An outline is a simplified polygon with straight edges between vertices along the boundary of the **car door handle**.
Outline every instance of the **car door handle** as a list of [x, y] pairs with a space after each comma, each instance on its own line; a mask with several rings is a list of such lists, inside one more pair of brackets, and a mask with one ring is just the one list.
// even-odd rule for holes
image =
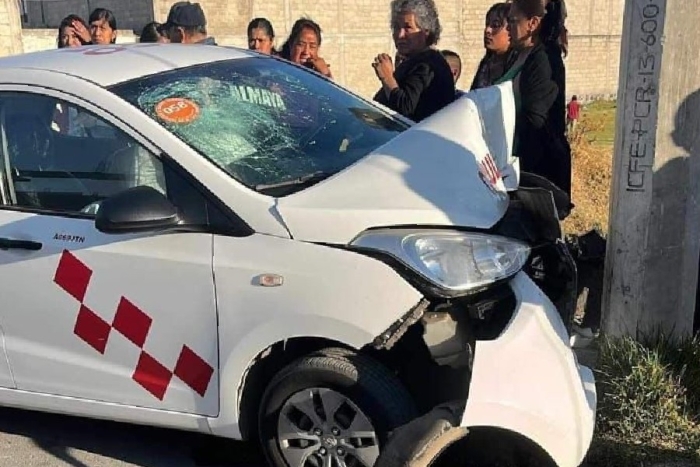
[[36, 251], [40, 250], [43, 246], [42, 243], [29, 240], [21, 240], [6, 238], [0, 238], [0, 250], [17, 249], [22, 249]]

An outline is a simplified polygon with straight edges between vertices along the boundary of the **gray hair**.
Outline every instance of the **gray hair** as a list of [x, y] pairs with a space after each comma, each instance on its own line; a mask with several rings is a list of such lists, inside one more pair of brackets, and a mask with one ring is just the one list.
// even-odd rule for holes
[[417, 25], [422, 29], [428, 32], [428, 45], [431, 46], [438, 43], [442, 30], [436, 5], [434, 0], [391, 0], [391, 26], [393, 31], [396, 18], [403, 13], [414, 13]]

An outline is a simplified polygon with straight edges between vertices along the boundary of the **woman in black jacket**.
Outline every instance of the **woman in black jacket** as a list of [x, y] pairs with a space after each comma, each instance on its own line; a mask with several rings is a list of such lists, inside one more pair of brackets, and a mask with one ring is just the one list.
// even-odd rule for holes
[[[564, 59], [568, 54], [568, 32], [565, 25], [565, 21], [567, 16], [567, 12], [564, 0], [556, 0], [558, 1], [547, 0], [545, 17], [551, 24], [545, 25], [548, 32], [549, 30], [549, 36], [543, 39], [552, 71], [552, 77], [558, 87], [558, 94], [554, 105], [558, 108], [566, 108], [567, 103], [566, 84], [566, 72], [564, 63]], [[566, 112], [562, 112], [561, 118], [556, 123], [558, 131], [566, 134]]]
[[552, 50], [562, 50], [557, 46], [563, 25], [561, 0], [548, 0], [546, 8], [544, 0], [513, 0], [508, 25], [512, 45], [518, 52], [518, 59], [499, 81], [514, 80], [517, 111], [514, 152], [519, 157], [521, 171], [543, 176], [571, 197], [571, 152], [565, 136], [565, 127], [561, 124], [565, 114], [564, 104], [560, 98], [560, 89], [563, 85], [563, 67], [555, 73], [552, 68]]
[[488, 10], [485, 18], [484, 45], [486, 52], [479, 64], [470, 88], [472, 90], [488, 87], [492, 85], [503, 76], [516, 57], [516, 52], [510, 45], [510, 39], [507, 26], [511, 3], [501, 2], [493, 5]]
[[380, 54], [374, 59], [373, 67], [382, 87], [374, 96], [374, 100], [388, 107], [413, 121], [419, 122], [453, 102], [456, 94], [455, 85], [450, 66], [440, 52], [430, 47], [439, 41], [441, 29], [436, 6], [433, 0], [392, 0], [391, 5], [391, 25], [398, 56], [403, 57], [399, 66], [395, 69], [389, 54]]

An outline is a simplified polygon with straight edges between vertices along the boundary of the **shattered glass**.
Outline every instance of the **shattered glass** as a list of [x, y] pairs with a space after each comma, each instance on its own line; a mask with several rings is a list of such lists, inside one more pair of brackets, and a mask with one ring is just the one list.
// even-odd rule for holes
[[[174, 70], [116, 86], [111, 90], [136, 106], [168, 130], [244, 184], [251, 187], [289, 181], [316, 173], [332, 174], [347, 167], [406, 129], [405, 125], [362, 100], [311, 72], [276, 59], [246, 58], [212, 63]], [[197, 112], [185, 122], [173, 122], [156, 111], [158, 104], [173, 98], [182, 98], [196, 106]]]

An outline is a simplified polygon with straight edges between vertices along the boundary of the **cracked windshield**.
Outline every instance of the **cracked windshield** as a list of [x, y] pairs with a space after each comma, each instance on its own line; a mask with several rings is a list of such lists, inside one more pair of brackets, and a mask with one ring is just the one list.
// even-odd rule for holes
[[139, 108], [201, 154], [215, 163], [238, 181], [261, 192], [280, 195], [295, 191], [336, 173], [357, 161], [407, 128], [404, 124], [311, 72], [269, 58], [243, 58], [175, 70], [114, 86], [112, 91]]

